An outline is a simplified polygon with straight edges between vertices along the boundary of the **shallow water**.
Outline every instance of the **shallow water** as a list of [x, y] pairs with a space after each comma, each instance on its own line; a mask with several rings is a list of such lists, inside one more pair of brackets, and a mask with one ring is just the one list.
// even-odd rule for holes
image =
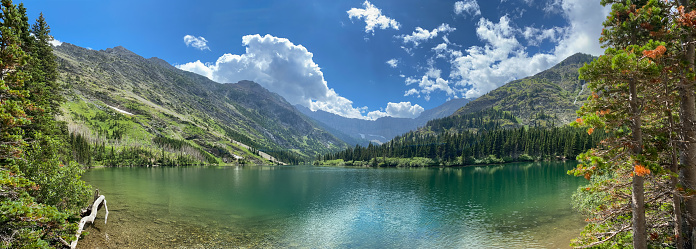
[[298, 166], [199, 167], [195, 168], [110, 168], [89, 170], [83, 178], [106, 195], [110, 213], [107, 225], [103, 224], [103, 212], [80, 244], [82, 248], [218, 248], [243, 247], [334, 248], [568, 248], [569, 240], [578, 234], [584, 224], [581, 217], [571, 209], [570, 196], [586, 180], [565, 175], [576, 163], [534, 163], [462, 168], [431, 168], [383, 169]]

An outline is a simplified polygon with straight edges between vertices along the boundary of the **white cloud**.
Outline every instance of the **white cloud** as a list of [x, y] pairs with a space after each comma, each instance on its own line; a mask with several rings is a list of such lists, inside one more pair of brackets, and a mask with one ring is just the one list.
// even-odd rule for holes
[[205, 64], [198, 61], [176, 66], [180, 69], [197, 73], [221, 83], [230, 83], [242, 80], [251, 80], [282, 96], [291, 104], [299, 104], [314, 110], [322, 110], [346, 117], [366, 119], [361, 114], [366, 111], [366, 107], [356, 108], [352, 106], [352, 101], [337, 94], [334, 90], [329, 88], [319, 67], [313, 60], [313, 54], [301, 45], [296, 45], [287, 39], [275, 37], [270, 35], [261, 36], [257, 34], [244, 36], [241, 43], [246, 47], [246, 53], [241, 55], [225, 54], [214, 63]]
[[414, 105], [410, 102], [404, 102], [396, 103], [388, 102], [387, 106], [385, 111], [373, 111], [367, 114], [372, 119], [376, 119], [388, 116], [400, 118], [415, 118], [419, 116], [425, 109], [417, 104]]
[[384, 112], [385, 111], [381, 111], [377, 110], [379, 111], [372, 111], [367, 114], [367, 117], [372, 120], [375, 120], [380, 118], [389, 116], [388, 113]]
[[480, 16], [481, 14], [480, 8], [476, 0], [467, 0], [463, 1], [459, 1], [455, 2], [454, 7], [454, 12], [458, 15], [460, 15], [466, 12], [469, 15], [476, 16]]
[[469, 88], [464, 95], [468, 98], [477, 97], [494, 89], [509, 81], [531, 75], [549, 67], [558, 61], [554, 55], [539, 54], [529, 57], [515, 35], [520, 31], [513, 28], [507, 16], [502, 16], [497, 24], [484, 18], [480, 19], [476, 31], [480, 40], [484, 42], [486, 46], [472, 46], [466, 50], [467, 54], [452, 58], [452, 71], [450, 77], [457, 80], [457, 85]]
[[456, 28], [450, 27], [449, 24], [443, 23], [439, 27], [432, 30], [433, 31], [426, 30], [420, 27], [416, 27], [416, 30], [410, 35], [403, 35], [396, 37], [402, 39], [404, 44], [412, 43], [415, 48], [421, 43], [437, 37], [439, 33], [447, 33], [452, 32], [456, 30]]
[[413, 96], [411, 95], [415, 96], [420, 97], [419, 91], [417, 89], [413, 88], [408, 90], [407, 90], [404, 95], [405, 96]]
[[432, 49], [439, 52], [443, 52], [447, 50], [448, 46], [446, 43], [443, 43], [439, 44], [435, 47]]
[[370, 1], [365, 1], [363, 4], [364, 9], [353, 8], [347, 11], [350, 19], [356, 18], [359, 19], [363, 19], [366, 23], [365, 32], [374, 34], [375, 28], [384, 29], [392, 28], [399, 31], [400, 25], [397, 21], [382, 14], [382, 11], [374, 5], [369, 2]]
[[63, 42], [60, 41], [54, 38], [50, 40], [49, 43], [50, 44], [55, 47], [58, 46], [62, 45]]
[[413, 88], [405, 92], [404, 96], [415, 96], [419, 97], [423, 96], [426, 101], [430, 101], [430, 94], [436, 91], [441, 91], [445, 93], [449, 96], [455, 96], [456, 93], [454, 89], [450, 86], [450, 82], [440, 77], [440, 70], [430, 70], [419, 79], [410, 78], [410, 77], [406, 79], [406, 84], [409, 85], [414, 83], [418, 83], [419, 89]]
[[[481, 17], [476, 26], [476, 33], [482, 45], [465, 47], [461, 50], [455, 50], [457, 46], [448, 46], [448, 43], [442, 43], [432, 48], [432, 59], [443, 59], [452, 66], [448, 77], [433, 77], [434, 69], [431, 65], [423, 76], [407, 77], [405, 83], [410, 86], [418, 82], [418, 86], [405, 92], [405, 96], [416, 96], [428, 99], [431, 92], [442, 91], [456, 98], [457, 93], [462, 93], [464, 97], [473, 98], [480, 96], [512, 80], [523, 78], [547, 69], [573, 54], [580, 52], [596, 55], [602, 54], [603, 50], [598, 41], [603, 23], [611, 8], [599, 5], [599, 0], [593, 0], [591, 4], [586, 0], [554, 0], [554, 5], [558, 5], [569, 25], [546, 28], [530, 27], [517, 27], [508, 16], [503, 16], [496, 22]], [[549, 42], [556, 45], [550, 51], [530, 55], [526, 46], [538, 46], [543, 42]]]
[[543, 10], [547, 13], [560, 13], [562, 10], [562, 4], [563, 0], [553, 0], [552, 2], [550, 1], [547, 3]]
[[431, 49], [436, 52], [436, 58], [446, 58], [446, 53], [451, 50], [448, 49], [448, 44], [446, 43], [443, 43], [439, 44], [435, 47]]
[[522, 34], [527, 41], [529, 46], [537, 46], [543, 42], [544, 40], [548, 40], [555, 43], [559, 41], [560, 37], [562, 36], [565, 31], [565, 29], [558, 27], [547, 29], [540, 29], [532, 27], [525, 27]]
[[415, 118], [419, 116], [425, 109], [417, 104], [414, 105], [410, 102], [405, 102], [395, 103], [389, 102], [387, 106], [386, 111], [389, 115], [393, 117], [410, 118]]
[[193, 47], [200, 50], [210, 50], [210, 49], [207, 44], [208, 42], [205, 38], [201, 36], [197, 37], [190, 35], [185, 35], [183, 39], [187, 47], [188, 46]]
[[610, 12], [611, 6], [603, 7], [595, 0], [593, 4], [588, 4], [586, 0], [563, 0], [561, 5], [565, 18], [571, 23], [567, 29], [566, 34], [555, 48], [555, 54], [560, 57], [564, 58], [578, 52], [583, 52], [595, 55], [603, 54], [604, 51], [598, 42], [602, 28], [602, 24], [606, 19]]
[[407, 77], [405, 80], [406, 85], [409, 85], [414, 84], [419, 82], [420, 81], [416, 78], [411, 77]]
[[387, 64], [392, 68], [397, 68], [399, 63], [399, 60], [394, 58], [395, 59], [391, 59], [386, 62], [386, 64]]

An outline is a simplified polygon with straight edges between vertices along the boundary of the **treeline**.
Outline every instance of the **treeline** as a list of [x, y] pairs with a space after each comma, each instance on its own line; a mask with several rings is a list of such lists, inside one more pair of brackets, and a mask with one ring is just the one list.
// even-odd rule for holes
[[[128, 145], [124, 146], [117, 146], [104, 142], [106, 141], [90, 143], [83, 135], [71, 133], [69, 137], [69, 142], [72, 155], [77, 162], [83, 165], [99, 165], [112, 167], [121, 166], [187, 166], [213, 164], [219, 163], [215, 156], [199, 148], [194, 147], [184, 140], [180, 140], [162, 137], [155, 137], [152, 142], [155, 146]], [[228, 155], [230, 153], [225, 150]]]
[[283, 162], [290, 165], [296, 165], [301, 164], [309, 160], [307, 160], [307, 159], [290, 150], [268, 151], [262, 151], [275, 158], [279, 161]]
[[309, 160], [307, 158], [302, 156], [292, 151], [286, 150], [280, 150], [276, 148], [271, 148], [259, 144], [254, 141], [247, 136], [239, 133], [227, 127], [223, 127], [226, 135], [234, 140], [244, 144], [253, 148], [260, 148], [258, 149], [252, 149], [252, 153], [257, 154], [259, 150], [273, 157], [282, 162], [293, 165], [296, 165]]
[[486, 130], [478, 132], [466, 131], [459, 133], [422, 134], [411, 132], [395, 138], [389, 142], [381, 145], [360, 146], [335, 153], [325, 155], [321, 160], [335, 160], [368, 162], [373, 160], [385, 162], [383, 166], [392, 166], [386, 158], [425, 158], [432, 159], [434, 165], [463, 165], [497, 163], [517, 161], [569, 159], [574, 159], [579, 154], [594, 146], [607, 136], [604, 132], [595, 132], [590, 134], [584, 129], [566, 126], [562, 127], [543, 127], [502, 129]]
[[429, 121], [427, 122], [426, 126], [432, 131], [438, 133], [449, 131], [454, 128], [454, 131], [462, 131], [472, 129], [494, 130], [503, 127], [512, 127], [518, 125], [518, 121], [511, 113], [493, 109], [492, 108], [483, 111], [455, 116], [446, 117]]
[[65, 243], [75, 239], [74, 235], [77, 229], [76, 218], [81, 207], [86, 207], [90, 197], [90, 187], [80, 180], [82, 171], [69, 152], [68, 133], [66, 124], [55, 120], [60, 111], [60, 105], [64, 100], [61, 94], [63, 88], [57, 81], [56, 63], [50, 43], [53, 39], [45, 19], [42, 14], [31, 27], [23, 4], [14, 5], [11, 0], [2, 0], [0, 8], [0, 79], [0, 248], [47, 248], [64, 247]]
[[[162, 136], [157, 136], [152, 139], [149, 144], [144, 145], [142, 141], [134, 141], [121, 135], [115, 136], [123, 126], [108, 119], [102, 122], [118, 124], [103, 128], [96, 124], [89, 125], [96, 127], [97, 135], [83, 127], [71, 130], [68, 141], [70, 153], [76, 162], [86, 166], [107, 166], [111, 167], [122, 166], [182, 166], [205, 165], [224, 163], [248, 164], [253, 161], [248, 158], [242, 158], [231, 153], [227, 146], [220, 144], [208, 144], [203, 147], [197, 145], [192, 141], [181, 139], [175, 139]], [[282, 162], [290, 164], [299, 164], [307, 160], [292, 151], [284, 150], [260, 150], [250, 146], [249, 153], [258, 156], [260, 151], [268, 154]], [[253, 145], [260, 146], [251, 140], [243, 140]], [[247, 136], [239, 135], [242, 139]]]

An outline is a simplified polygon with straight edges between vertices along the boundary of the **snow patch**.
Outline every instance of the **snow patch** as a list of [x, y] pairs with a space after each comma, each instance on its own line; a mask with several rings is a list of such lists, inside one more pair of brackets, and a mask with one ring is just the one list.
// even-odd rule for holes
[[135, 115], [131, 113], [120, 109], [112, 106], [108, 106], [111, 108], [115, 110], [120, 113], [133, 116]]

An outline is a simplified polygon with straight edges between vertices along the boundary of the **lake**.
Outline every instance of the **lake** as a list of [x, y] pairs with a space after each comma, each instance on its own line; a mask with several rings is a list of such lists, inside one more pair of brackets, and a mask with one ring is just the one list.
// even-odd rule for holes
[[101, 210], [95, 225], [86, 230], [90, 233], [78, 243], [81, 248], [218, 248], [243, 247], [321, 248], [568, 248], [569, 240], [580, 232], [585, 222], [571, 207], [570, 197], [579, 186], [587, 183], [585, 179], [566, 175], [566, 171], [576, 166], [575, 162], [543, 162], [455, 168], [356, 168], [301, 166], [263, 166], [167, 168], [107, 168], [88, 170], [83, 178], [106, 196], [110, 213], [107, 225], [103, 223], [104, 214]]

